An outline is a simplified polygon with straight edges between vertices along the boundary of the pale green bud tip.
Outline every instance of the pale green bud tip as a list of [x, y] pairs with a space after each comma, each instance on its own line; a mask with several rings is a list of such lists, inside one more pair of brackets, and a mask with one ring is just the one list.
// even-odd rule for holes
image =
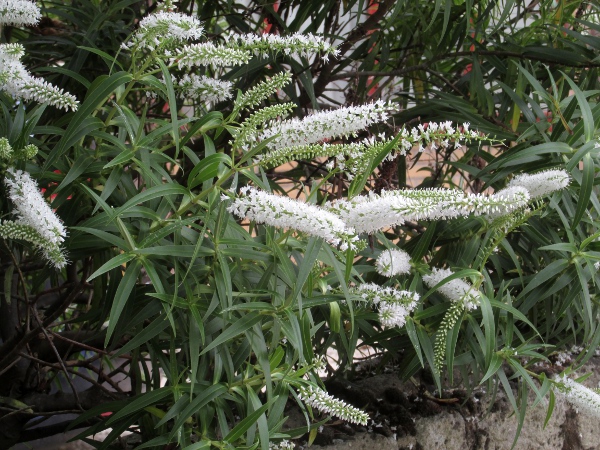
[[23, 156], [25, 159], [29, 159], [34, 158], [37, 154], [39, 150], [38, 147], [33, 144], [27, 144], [22, 151]]
[[3, 137], [1, 138], [0, 139], [0, 158], [5, 160], [9, 160], [12, 156], [13, 152], [13, 150], [7, 138]]

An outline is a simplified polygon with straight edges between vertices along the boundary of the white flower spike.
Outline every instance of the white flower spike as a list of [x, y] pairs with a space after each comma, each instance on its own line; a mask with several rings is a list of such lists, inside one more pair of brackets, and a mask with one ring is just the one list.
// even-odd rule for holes
[[0, 235], [10, 238], [27, 240], [37, 246], [49, 261], [58, 268], [63, 268], [67, 261], [62, 253], [61, 247], [66, 235], [66, 230], [60, 220], [54, 213], [41, 194], [37, 184], [27, 172], [8, 168], [5, 183], [9, 190], [9, 197], [16, 209], [17, 221], [5, 221], [0, 224]]
[[333, 245], [340, 245], [341, 250], [356, 249], [355, 243], [358, 239], [353, 229], [349, 228], [335, 215], [317, 206], [294, 200], [288, 197], [279, 196], [247, 187], [241, 189], [241, 195], [228, 207], [228, 211], [237, 216], [280, 228], [294, 229], [308, 234], [320, 237]]
[[21, 98], [27, 100], [35, 100], [42, 103], [46, 102], [59, 108], [70, 109], [74, 111], [78, 108], [78, 103], [75, 97], [54, 86], [40, 78], [35, 77], [31, 75], [20, 61], [24, 53], [24, 48], [18, 44], [0, 44], [0, 90], [5, 92], [14, 98]]
[[578, 409], [583, 410], [592, 415], [600, 418], [600, 395], [596, 392], [569, 378], [563, 375], [562, 377], [558, 376], [555, 380], [557, 383], [557, 389], [566, 399], [571, 404]]
[[569, 185], [570, 177], [568, 173], [564, 170], [549, 170], [533, 174], [521, 174], [516, 176], [508, 183], [507, 187], [513, 187], [518, 186], [527, 189], [531, 198], [534, 199], [548, 195], [558, 190], [564, 189]]
[[366, 425], [369, 418], [368, 414], [352, 406], [341, 400], [335, 398], [322, 389], [311, 386], [300, 388], [298, 393], [301, 400], [306, 404], [324, 414], [329, 414], [351, 423]]

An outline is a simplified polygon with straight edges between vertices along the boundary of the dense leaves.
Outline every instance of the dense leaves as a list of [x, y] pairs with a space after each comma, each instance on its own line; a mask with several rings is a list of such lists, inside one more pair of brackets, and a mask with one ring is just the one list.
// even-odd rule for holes
[[[141, 434], [141, 448], [263, 448], [317, 429], [328, 414], [363, 424], [364, 413], [324, 393], [320, 376], [352, 377], [356, 346], [371, 346], [387, 360], [397, 359], [403, 379], [429, 370], [440, 392], [452, 383], [457, 369], [467, 389], [487, 382], [491, 392], [504, 388], [522, 424], [528, 391], [540, 399], [559, 385], [558, 393], [583, 392], [552, 375], [574, 370], [593, 355], [599, 343], [597, 287], [599, 203], [595, 179], [599, 161], [598, 11], [587, 3], [462, 1], [449, 2], [332, 2], [179, 2], [177, 10], [198, 18], [206, 29], [189, 60], [218, 55], [214, 63], [187, 71], [179, 33], [194, 20], [187, 18], [164, 39], [147, 28], [171, 17], [174, 6], [129, 1], [44, 3], [42, 22], [31, 28], [2, 27], [2, 43], [17, 42], [25, 45], [24, 66], [77, 97], [79, 105], [68, 112], [1, 94], [2, 179], [14, 169], [29, 172], [68, 233], [61, 242], [69, 263], [56, 271], [31, 235], [1, 232], [2, 293], [0, 305], [0, 448], [85, 425], [79, 436], [102, 450], [126, 430]], [[283, 431], [287, 403], [296, 403], [308, 419], [305, 428]], [[2, 227], [19, 214], [9, 183], [2, 184]], [[45, 416], [76, 413], [76, 421], [44, 426]], [[556, 355], [576, 345], [581, 349], [567, 365]], [[279, 39], [299, 32], [324, 36], [323, 40]], [[96, 432], [113, 429], [103, 442], [92, 440]], [[190, 86], [203, 81], [197, 95], [189, 95]], [[546, 171], [536, 179], [517, 175]], [[426, 191], [396, 191], [403, 188], [437, 188]], [[367, 203], [370, 215], [355, 219]], [[232, 33], [258, 33], [252, 40]], [[329, 42], [335, 42], [340, 53], [334, 57]], [[291, 111], [299, 118], [281, 121]]]

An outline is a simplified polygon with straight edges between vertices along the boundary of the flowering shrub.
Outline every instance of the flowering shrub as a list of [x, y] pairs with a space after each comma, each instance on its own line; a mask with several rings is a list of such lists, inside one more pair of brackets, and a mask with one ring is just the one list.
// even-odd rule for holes
[[[314, 34], [207, 33], [199, 19], [176, 9], [171, 2], [155, 4], [127, 21], [126, 6], [105, 2], [97, 17], [122, 17], [109, 25], [113, 53], [81, 44], [79, 49], [100, 58], [103, 73], [88, 80], [81, 56], [53, 68], [70, 82], [52, 84], [31, 74], [27, 55], [32, 44], [0, 43], [0, 151], [4, 192], [0, 225], [4, 293], [0, 305], [0, 393], [7, 407], [0, 410], [2, 449], [31, 438], [27, 428], [48, 414], [78, 413], [77, 420], [36, 432], [87, 426], [77, 437], [89, 440], [100, 431], [111, 429], [100, 449], [129, 429], [140, 433], [144, 448], [293, 448], [293, 442], [332, 416], [356, 424], [368, 424], [370, 414], [327, 393], [320, 376], [329, 347], [338, 350], [337, 373], [348, 376], [357, 342], [387, 349], [401, 360], [401, 376], [409, 378], [419, 370], [430, 370], [441, 394], [444, 376], [462, 370], [464, 383], [501, 386], [517, 408], [525, 408], [529, 387], [540, 397], [554, 390], [597, 411], [598, 398], [570, 378], [548, 376], [551, 370], [536, 370], [565, 339], [576, 339], [587, 348], [578, 362], [586, 362], [600, 342], [595, 295], [599, 257], [595, 185], [599, 107], [565, 74], [558, 104], [564, 111], [549, 130], [530, 124], [513, 147], [504, 148], [499, 137], [481, 132], [469, 122], [434, 121], [398, 127], [389, 125], [402, 114], [398, 102], [378, 100], [330, 109], [304, 111], [304, 117], [286, 118], [296, 110], [297, 91], [289, 87], [307, 67], [330, 63], [339, 53], [329, 38]], [[430, 183], [413, 189], [392, 180], [381, 186], [386, 169], [426, 154], [452, 156], [454, 151], [483, 159], [482, 168], [451, 159], [438, 164], [463, 169], [484, 184], [481, 189], [464, 187], [471, 177], [433, 167]], [[0, 25], [36, 25], [40, 13], [34, 2], [0, 0]], [[284, 430], [284, 408], [295, 403], [307, 418], [305, 428]], [[239, 75], [270, 63], [272, 72], [244, 87]], [[286, 193], [284, 184], [271, 181], [282, 170], [299, 189]], [[508, 379], [511, 371], [522, 387], [518, 404]], [[78, 83], [86, 89], [79, 96], [61, 87]], [[47, 390], [51, 381], [63, 384], [61, 396]], [[533, 75], [519, 68], [540, 95]], [[124, 388], [115, 376], [123, 374], [132, 386]]]

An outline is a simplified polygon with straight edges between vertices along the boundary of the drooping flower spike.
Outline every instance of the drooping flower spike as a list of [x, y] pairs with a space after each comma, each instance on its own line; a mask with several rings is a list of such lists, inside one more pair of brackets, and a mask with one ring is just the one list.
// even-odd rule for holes
[[18, 44], [0, 44], [0, 90], [5, 92], [16, 99], [33, 100], [43, 103], [48, 103], [59, 108], [70, 109], [74, 111], [78, 108], [78, 103], [75, 97], [54, 86], [40, 78], [32, 76], [23, 65], [20, 60], [24, 54], [24, 47]]
[[373, 233], [381, 229], [403, 224], [406, 220], [427, 220], [450, 219], [472, 215], [497, 214], [506, 214], [526, 206], [530, 198], [526, 188], [515, 188], [509, 192], [489, 195], [477, 194], [467, 194], [459, 190], [443, 189], [425, 189], [386, 191], [379, 195], [371, 193], [367, 196], [359, 196], [349, 201], [342, 200], [326, 205], [329, 209], [339, 215], [346, 224], [354, 228], [357, 233]]
[[63, 268], [67, 263], [61, 247], [67, 232], [60, 220], [55, 214], [42, 196], [38, 185], [27, 172], [8, 168], [5, 180], [9, 193], [9, 197], [15, 208], [17, 220], [13, 221], [5, 220], [0, 223], [0, 235], [6, 238], [25, 240], [35, 245], [49, 262], [57, 268]]
[[301, 387], [298, 392], [300, 399], [306, 404], [324, 414], [329, 414], [351, 423], [366, 425], [369, 418], [368, 414], [359, 409], [352, 406], [341, 400], [335, 398], [322, 389], [310, 386], [306, 387]]
[[245, 218], [279, 228], [298, 230], [307, 234], [320, 237], [333, 245], [340, 245], [341, 250], [356, 249], [355, 243], [358, 239], [353, 229], [347, 227], [339, 217], [315, 205], [309, 204], [286, 197], [275, 195], [249, 187], [241, 188], [241, 195], [227, 208], [229, 212], [241, 218]]
[[585, 411], [594, 416], [600, 418], [600, 394], [567, 377], [566, 375], [555, 377], [555, 381], [558, 392], [562, 394], [566, 399], [570, 403], [578, 409]]
[[556, 170], [548, 170], [533, 174], [520, 174], [516, 176], [508, 183], [507, 187], [521, 187], [527, 189], [531, 198], [534, 199], [548, 195], [558, 190], [566, 188], [570, 182], [570, 175], [564, 170], [558, 169]]
[[325, 139], [352, 135], [375, 123], [383, 122], [387, 120], [391, 111], [395, 111], [397, 107], [391, 104], [387, 104], [381, 101], [368, 104], [341, 108], [334, 110], [314, 113], [302, 119], [292, 119], [281, 121], [272, 121], [255, 139], [259, 142], [269, 138], [274, 138], [268, 145], [272, 149], [310, 144], [323, 141]]
[[246, 34], [234, 34], [226, 35], [225, 38], [228, 46], [242, 49], [250, 51], [255, 54], [264, 56], [278, 52], [284, 53], [286, 55], [298, 57], [306, 57], [318, 54], [326, 61], [330, 55], [336, 56], [339, 53], [335, 46], [325, 41], [322, 37], [314, 35], [310, 33], [305, 34], [299, 33], [283, 36], [271, 34], [256, 34], [248, 33]]

